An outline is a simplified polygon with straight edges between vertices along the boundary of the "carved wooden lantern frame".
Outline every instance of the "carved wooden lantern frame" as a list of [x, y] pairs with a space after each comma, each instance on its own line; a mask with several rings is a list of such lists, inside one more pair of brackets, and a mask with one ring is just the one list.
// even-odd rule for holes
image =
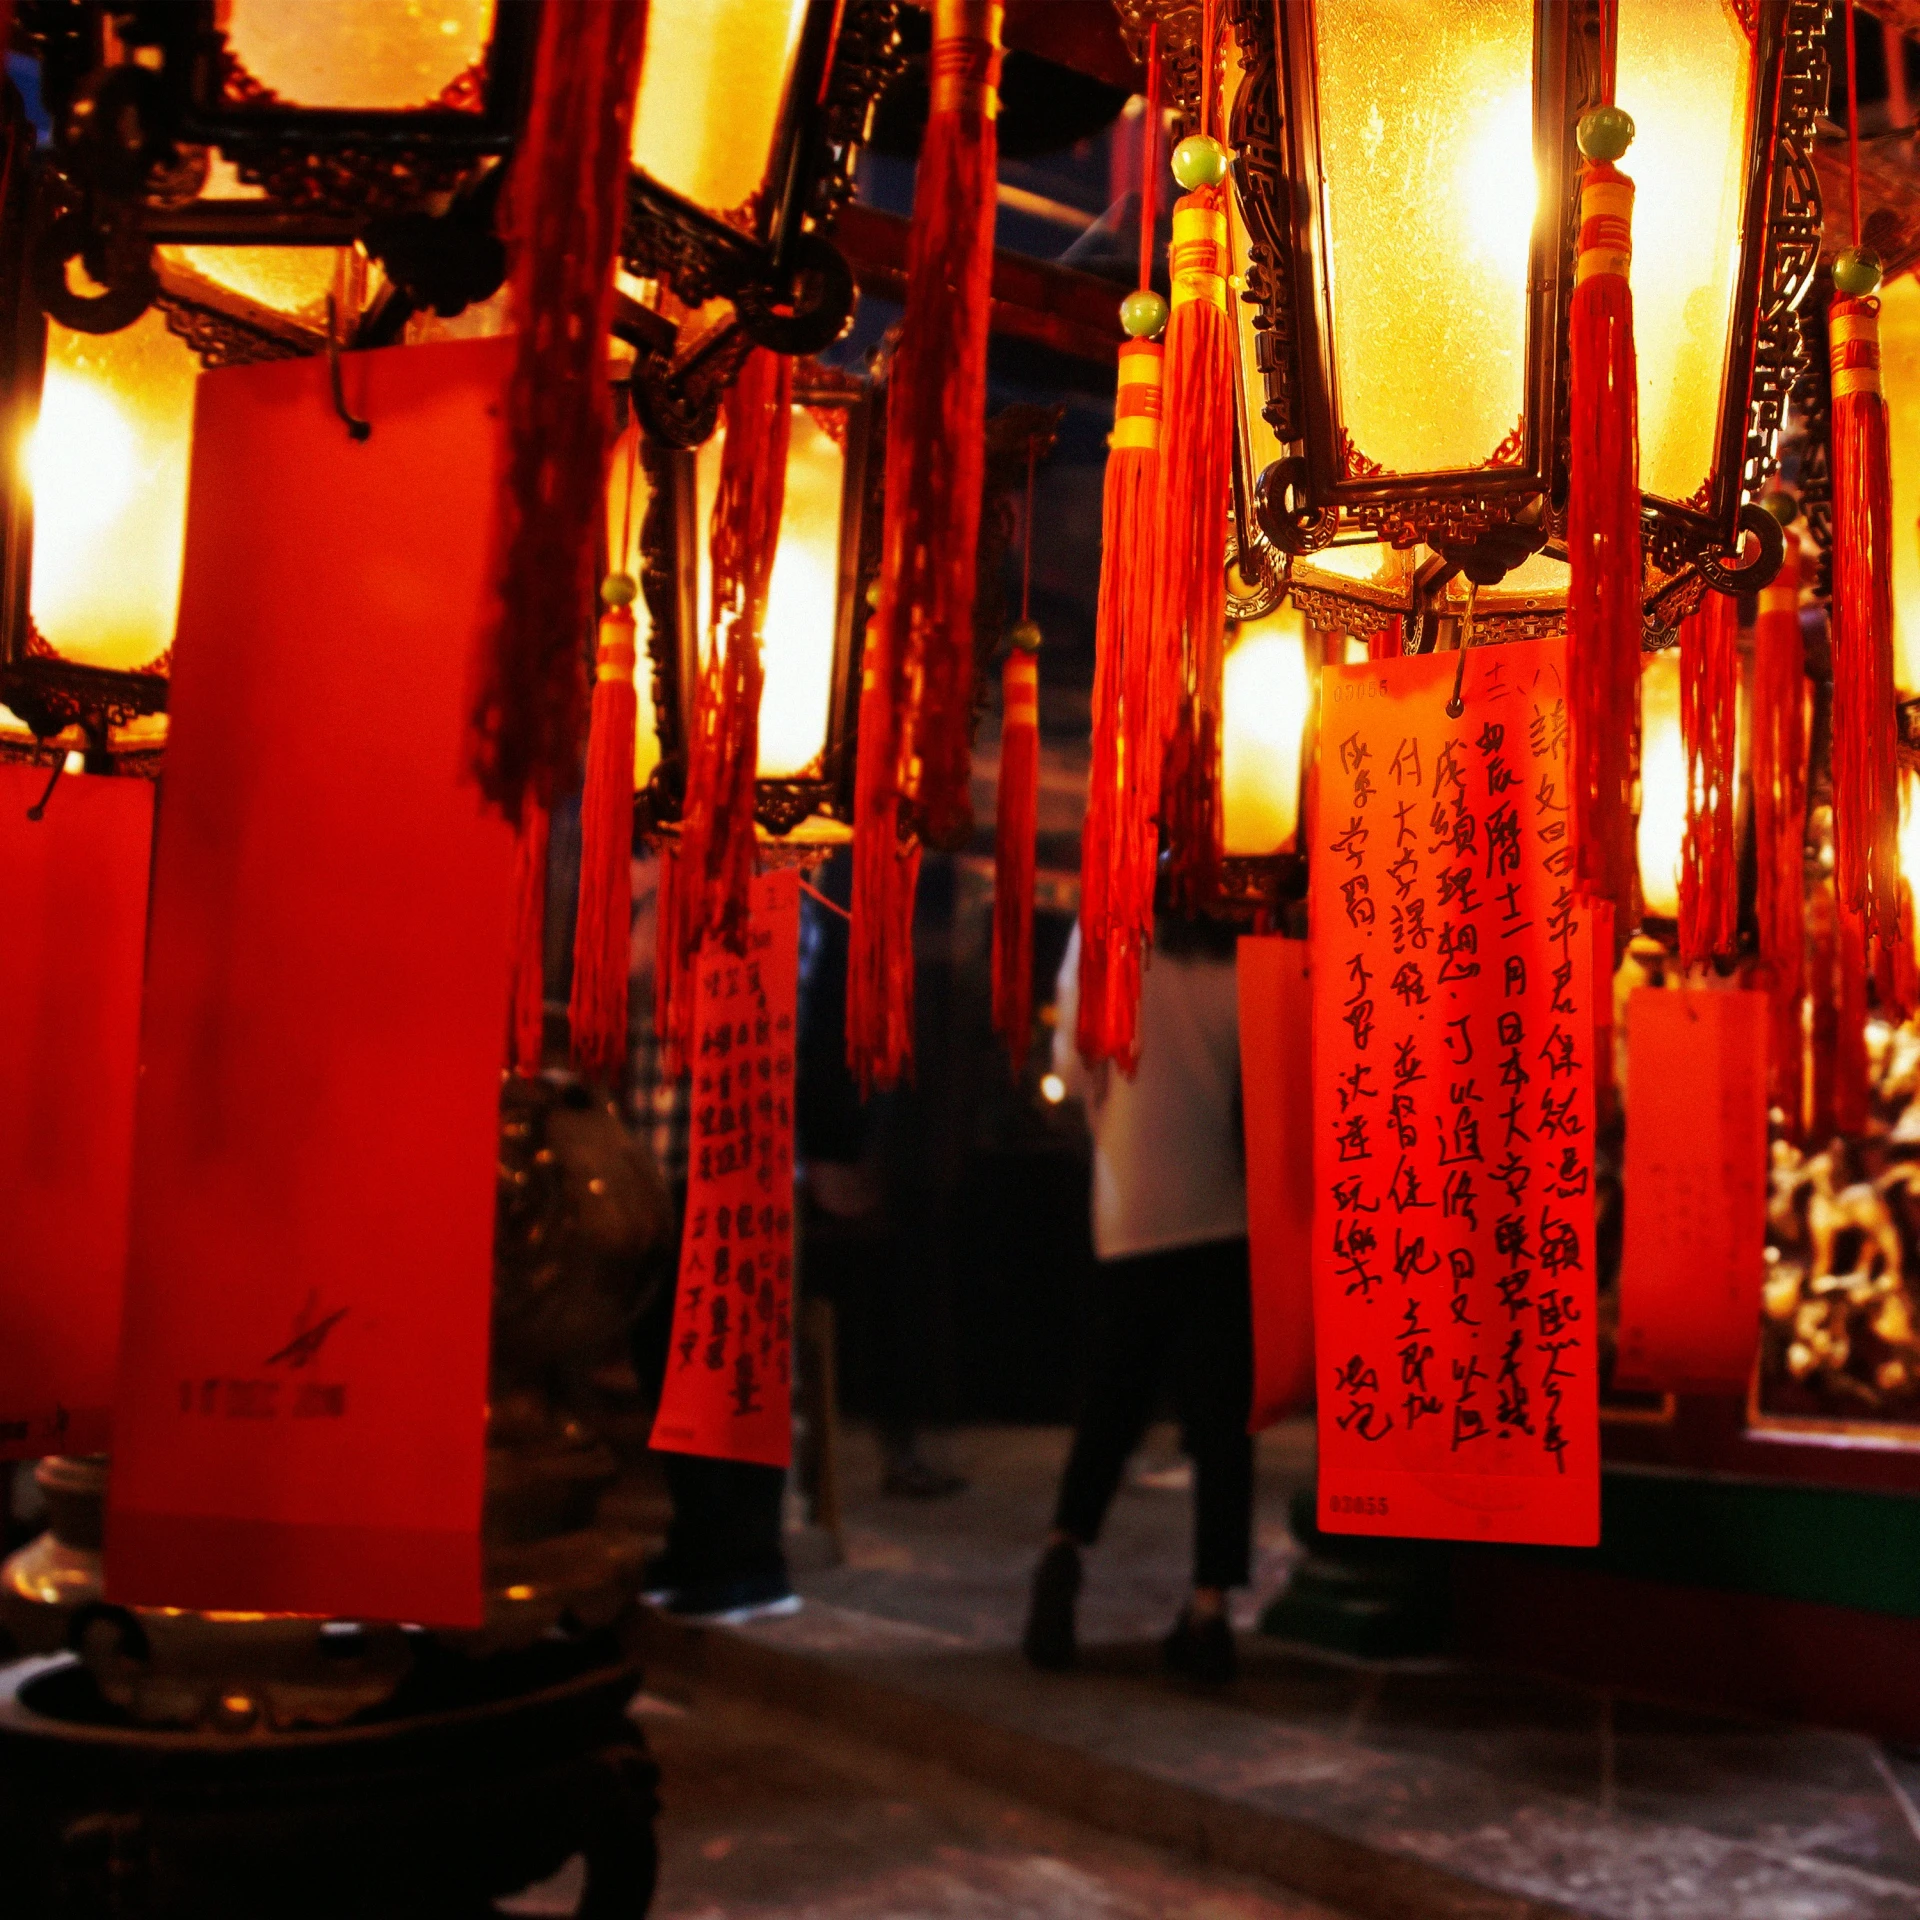
[[[1578, 237], [1577, 118], [1599, 98], [1599, 0], [1532, 0], [1532, 71], [1513, 74], [1514, 89], [1531, 82], [1533, 167], [1540, 189], [1525, 261], [1524, 411], [1486, 465], [1394, 475], [1370, 460], [1348, 431], [1337, 301], [1322, 77], [1316, 72], [1321, 19], [1342, 0], [1224, 0], [1232, 82], [1226, 129], [1235, 157], [1236, 294], [1242, 397], [1234, 540], [1246, 611], [1257, 611], [1290, 585], [1320, 596], [1319, 619], [1351, 600], [1357, 632], [1402, 614], [1410, 647], [1432, 646], [1447, 598], [1477, 583], [1485, 621], [1500, 582], [1535, 554], [1563, 557], [1567, 471], [1567, 309]], [[1821, 204], [1812, 162], [1813, 124], [1825, 101], [1827, 0], [1745, 0], [1741, 19], [1753, 45], [1749, 117], [1739, 187], [1735, 262], [1707, 480], [1690, 499], [1643, 494], [1648, 642], [1662, 645], [1707, 589], [1748, 592], [1772, 576], [1783, 552], [1779, 529], [1756, 503], [1774, 468], [1785, 401], [1805, 362], [1798, 310], [1817, 268]], [[1115, 0], [1130, 37], [1159, 21], [1175, 96], [1191, 111], [1199, 103], [1198, 0]], [[1377, 606], [1323, 575], [1315, 556], [1362, 541], [1426, 553], [1399, 591]], [[1539, 630], [1548, 610], [1524, 607], [1500, 638]]]
[[[756, 820], [769, 834], [785, 837], [815, 815], [851, 823], [860, 665], [870, 585], [878, 575], [883, 502], [883, 388], [875, 381], [802, 361], [795, 369], [794, 398], [839, 445], [843, 456], [830, 675], [824, 743], [813, 762], [798, 773], [757, 781]], [[642, 793], [637, 825], [643, 830], [672, 826], [681, 817], [692, 694], [702, 641], [698, 585], [701, 556], [708, 534], [697, 509], [696, 452], [647, 440], [642, 451], [649, 495], [640, 532], [641, 586], [648, 618], [654, 728], [661, 756]]]

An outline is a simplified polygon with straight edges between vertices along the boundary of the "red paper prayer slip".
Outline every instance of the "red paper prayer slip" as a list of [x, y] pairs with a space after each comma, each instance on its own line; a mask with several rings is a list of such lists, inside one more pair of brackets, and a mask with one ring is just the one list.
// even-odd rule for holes
[[0, 766], [0, 894], [7, 906], [0, 941], [0, 1460], [106, 1450], [119, 1334], [154, 791], [146, 779], [62, 775], [37, 822], [27, 816], [48, 788], [45, 768]]
[[480, 1521], [499, 1086], [506, 1022], [511, 837], [460, 773], [470, 650], [494, 592], [490, 549], [512, 341], [493, 339], [350, 355], [343, 364], [347, 403], [373, 430], [355, 444], [335, 410], [320, 358], [217, 370], [200, 381], [143, 1028], [129, 1261], [106, 1560], [109, 1597], [125, 1603], [477, 1624], [481, 1616]]
[[1563, 640], [1545, 640], [1324, 670], [1318, 811], [1312, 852], [1315, 1186], [1314, 1310], [1318, 1375], [1320, 1525], [1334, 1531], [1577, 1545], [1598, 1540], [1599, 1466], [1593, 1246], [1592, 943], [1587, 908], [1574, 897], [1569, 823], [1570, 735]]
[[1758, 1340], [1767, 1201], [1767, 997], [1759, 992], [1639, 989], [1629, 996], [1627, 1015], [1627, 1128], [1624, 1169], [1625, 1225], [1620, 1287], [1620, 1332], [1616, 1379], [1624, 1387], [1672, 1391], [1743, 1392], [1749, 1380]]
[[779, 871], [755, 877], [745, 958], [708, 945], [697, 960], [688, 1187], [672, 1334], [663, 1391], [650, 1443], [658, 1449], [786, 1467], [791, 1448], [791, 1313], [793, 1233], [793, 1105], [799, 890], [797, 873]]
[[1306, 942], [1277, 936], [1256, 936], [1238, 942], [1237, 977], [1254, 1344], [1254, 1387], [1249, 1431], [1258, 1432], [1308, 1402], [1313, 1390], [1313, 1334], [1311, 1282], [1313, 1187], [1310, 990]]

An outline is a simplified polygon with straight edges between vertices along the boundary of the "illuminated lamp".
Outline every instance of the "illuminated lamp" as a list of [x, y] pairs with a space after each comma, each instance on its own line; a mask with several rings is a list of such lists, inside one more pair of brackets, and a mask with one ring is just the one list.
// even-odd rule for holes
[[1920, 694], [1920, 281], [1909, 274], [1888, 280], [1879, 291], [1883, 391], [1888, 405], [1892, 486], [1891, 519], [1896, 687], [1906, 696]]
[[[859, 655], [866, 615], [866, 587], [877, 571], [881, 477], [874, 391], [864, 380], [805, 362], [797, 366], [782, 518], [762, 632], [764, 683], [760, 709], [756, 819], [765, 832], [797, 844], [843, 839], [851, 818]], [[685, 756], [697, 670], [711, 643], [710, 527], [725, 435], [724, 422], [699, 450], [661, 448], [630, 428], [616, 451], [609, 485], [609, 549], [641, 583], [639, 652], [651, 667], [651, 701], [643, 697], [635, 769], [643, 823], [662, 828], [678, 820], [684, 791]]]
[[[1296, 560], [1353, 539], [1426, 554], [1407, 570], [1372, 569], [1381, 600], [1424, 620], [1455, 575], [1490, 589], [1555, 541], [1565, 503], [1567, 310], [1577, 225], [1573, 127], [1598, 96], [1599, 0], [1240, 0], [1226, 8], [1237, 46], [1228, 130], [1245, 244], [1239, 319], [1254, 335], [1241, 360], [1258, 371], [1267, 437], [1247, 436], [1265, 462], [1250, 480], [1251, 514], [1277, 554]], [[1822, 0], [1619, 0], [1618, 97], [1640, 129], [1625, 166], [1640, 183], [1634, 249], [1648, 625], [1669, 633], [1709, 585], [1731, 592], [1757, 587], [1778, 565], [1782, 541], [1755, 502], [1773, 462], [1784, 401], [1803, 356], [1795, 311], [1816, 267], [1820, 214], [1809, 149], [1825, 88]], [[1130, 28], [1159, 19], [1176, 75], [1193, 85], [1199, 8], [1189, 0], [1120, 0]]]
[[[671, 320], [724, 300], [741, 336], [732, 366], [753, 342], [790, 355], [813, 353], [837, 338], [851, 313], [854, 291], [850, 269], [826, 236], [851, 190], [854, 154], [873, 102], [899, 67], [898, 0], [651, 0], [631, 135], [632, 172], [621, 253], [624, 272], [661, 293], [653, 301]], [[653, 366], [643, 358], [635, 394], [655, 438], [692, 446], [706, 438], [710, 414], [686, 423], [650, 405]]]
[[1687, 763], [1681, 723], [1681, 674], [1678, 648], [1669, 648], [1646, 656], [1642, 665], [1641, 704], [1640, 811], [1637, 830], [1637, 860], [1644, 917], [1649, 931], [1672, 936], [1678, 922], [1680, 873], [1687, 812]]
[[1306, 869], [1299, 845], [1303, 777], [1309, 725], [1315, 710], [1315, 674], [1309, 660], [1309, 633], [1300, 610], [1285, 603], [1269, 614], [1239, 622], [1230, 634], [1223, 667], [1221, 756], [1222, 842], [1221, 898], [1225, 904], [1270, 912], [1298, 892]]

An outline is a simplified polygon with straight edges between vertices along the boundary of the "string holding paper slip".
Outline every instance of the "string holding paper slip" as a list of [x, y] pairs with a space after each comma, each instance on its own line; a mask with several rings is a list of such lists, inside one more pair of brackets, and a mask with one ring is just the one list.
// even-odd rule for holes
[[1323, 682], [1320, 796], [1312, 858], [1314, 1301], [1319, 1400], [1321, 1525], [1336, 1530], [1590, 1545], [1598, 1536], [1598, 1426], [1593, 1257], [1593, 954], [1587, 909], [1575, 899], [1570, 824], [1571, 739], [1562, 640], [1328, 668]]

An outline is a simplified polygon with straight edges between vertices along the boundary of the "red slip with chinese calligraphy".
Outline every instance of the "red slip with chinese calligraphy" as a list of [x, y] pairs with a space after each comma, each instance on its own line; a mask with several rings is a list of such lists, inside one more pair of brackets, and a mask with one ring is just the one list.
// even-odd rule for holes
[[657, 1449], [785, 1467], [790, 1459], [794, 1043], [797, 987], [799, 877], [789, 870], [755, 877], [744, 958], [710, 944], [698, 957], [695, 990], [689, 1177], [671, 1344], [651, 1445]]
[[154, 874], [106, 1559], [107, 1596], [123, 1604], [480, 1624], [480, 1529], [500, 1083], [508, 1001], [513, 836], [461, 772], [470, 650], [491, 615], [493, 502], [502, 470], [500, 422], [515, 342], [501, 338], [351, 354], [341, 362], [348, 406], [374, 424], [364, 443], [348, 438], [319, 358], [215, 370], [199, 382], [166, 772]]
[[45, 768], [0, 766], [0, 895], [7, 903], [6, 931], [0, 935], [0, 1459], [106, 1450], [119, 1329], [154, 789], [146, 779], [62, 776], [37, 821], [28, 812], [48, 788]]
[[1321, 789], [1312, 853], [1312, 994], [1314, 1037], [1314, 1274], [1321, 1525], [1330, 1531], [1571, 1545], [1598, 1541], [1599, 1463], [1593, 1248], [1593, 954], [1588, 908], [1575, 897], [1569, 806], [1574, 772], [1563, 641], [1551, 640], [1326, 669], [1322, 684]]
[[1311, 1277], [1313, 1189], [1310, 986], [1307, 943], [1296, 938], [1245, 936], [1238, 942], [1237, 985], [1252, 1301], [1254, 1376], [1249, 1431], [1258, 1432], [1306, 1404], [1313, 1393], [1313, 1359]]
[[1769, 999], [1763, 992], [1640, 989], [1629, 997], [1627, 1013], [1627, 1122], [1624, 1175], [1625, 1220], [1616, 1378], [1621, 1386], [1669, 1391], [1742, 1391], [1750, 1376], [1758, 1334], [1767, 1206], [1767, 1054]]

